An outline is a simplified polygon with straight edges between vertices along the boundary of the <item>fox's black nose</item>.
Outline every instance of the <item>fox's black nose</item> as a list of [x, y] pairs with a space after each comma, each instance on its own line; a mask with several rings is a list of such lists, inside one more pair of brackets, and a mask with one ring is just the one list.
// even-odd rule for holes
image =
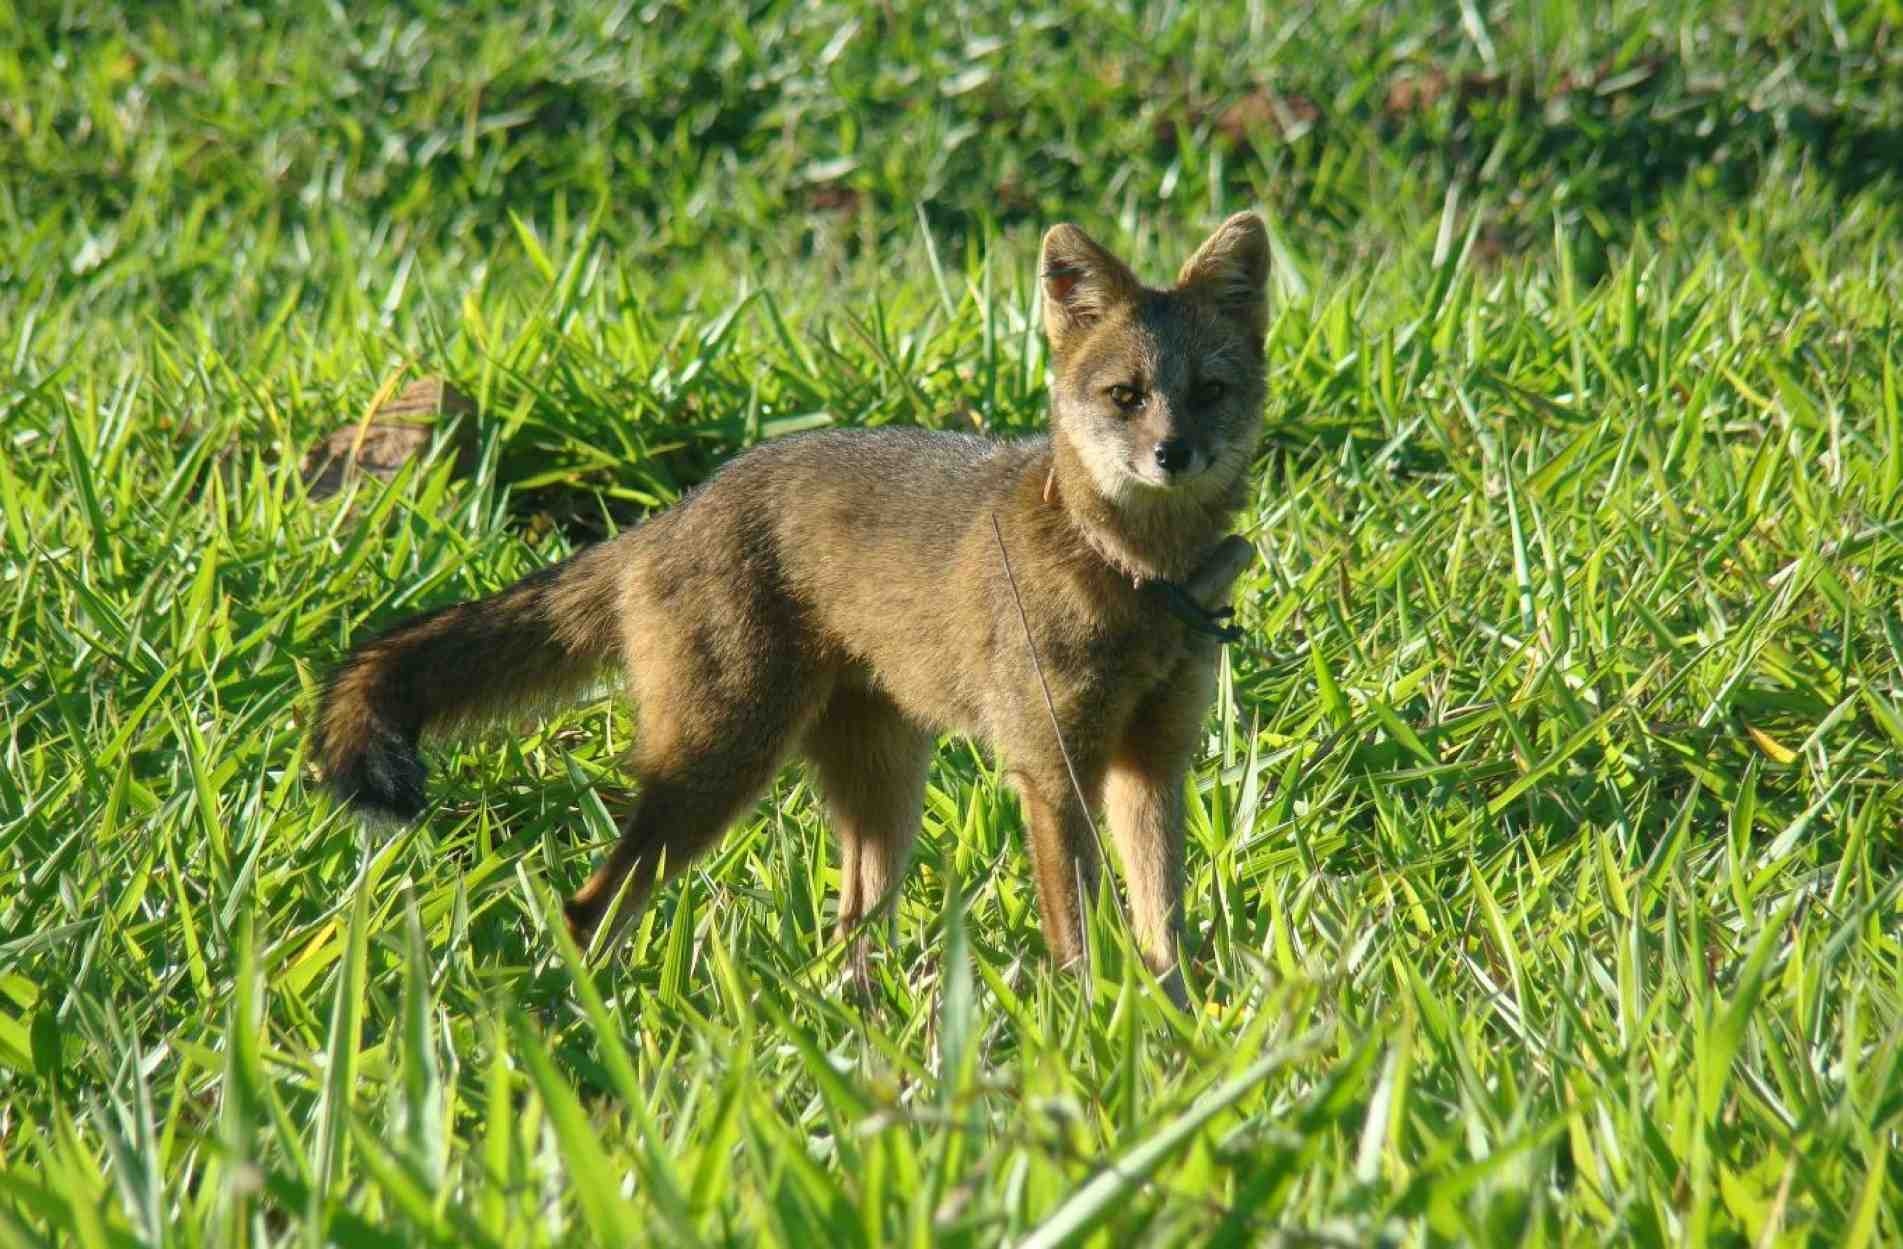
[[1155, 458], [1159, 467], [1167, 473], [1176, 473], [1188, 467], [1192, 458], [1192, 449], [1186, 440], [1179, 438], [1171, 438], [1157, 443], [1154, 449]]

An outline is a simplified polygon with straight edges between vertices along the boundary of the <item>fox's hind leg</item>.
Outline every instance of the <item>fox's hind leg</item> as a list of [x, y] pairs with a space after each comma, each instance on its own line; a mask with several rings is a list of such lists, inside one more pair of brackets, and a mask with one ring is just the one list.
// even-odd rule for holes
[[[617, 911], [617, 930], [637, 915], [656, 887], [673, 879], [716, 842], [745, 807], [751, 804], [769, 781], [778, 761], [755, 758], [694, 761], [712, 764], [704, 774], [643, 775], [636, 805], [623, 822], [620, 838], [590, 878], [565, 905], [565, 913], [572, 937], [585, 949], [626, 881], [627, 888]], [[717, 775], [729, 779], [724, 783], [711, 779]]]
[[861, 927], [882, 910], [896, 892], [918, 832], [932, 745], [931, 736], [908, 721], [884, 695], [861, 687], [841, 685], [806, 732], [803, 749], [816, 772], [841, 848], [841, 894], [838, 913], [841, 938], [851, 935], [851, 974], [861, 992], [869, 988], [868, 935]]
[[679, 875], [693, 860], [716, 844], [733, 821], [756, 801], [773, 777], [825, 696], [829, 680], [789, 655], [769, 653], [749, 664], [741, 647], [726, 648], [724, 665], [715, 663], [691, 637], [669, 663], [629, 664], [638, 722], [631, 767], [640, 785], [637, 800], [608, 856], [564, 907], [571, 934], [585, 947], [618, 894], [617, 928], [635, 916], [656, 887]]

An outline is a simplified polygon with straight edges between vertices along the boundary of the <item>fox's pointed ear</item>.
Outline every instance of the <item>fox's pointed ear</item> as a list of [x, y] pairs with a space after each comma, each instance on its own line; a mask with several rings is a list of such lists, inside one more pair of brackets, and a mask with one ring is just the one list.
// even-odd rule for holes
[[1177, 281], [1179, 290], [1192, 291], [1247, 326], [1258, 337], [1267, 331], [1267, 281], [1270, 259], [1269, 243], [1263, 220], [1252, 211], [1232, 215], [1203, 243], [1181, 269]]
[[1072, 224], [1054, 225], [1043, 238], [1040, 261], [1045, 330], [1053, 353], [1061, 352], [1067, 343], [1112, 308], [1133, 299], [1142, 287], [1126, 265]]

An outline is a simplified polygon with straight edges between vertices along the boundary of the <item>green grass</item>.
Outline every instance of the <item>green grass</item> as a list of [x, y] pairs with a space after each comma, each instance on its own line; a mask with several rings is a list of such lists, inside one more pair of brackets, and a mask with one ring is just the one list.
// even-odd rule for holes
[[[1372, 1244], [1849, 1245], [1903, 1240], [1903, 340], [1903, 42], [1897, 4], [1528, 6], [954, 5], [552, 6], [485, 15], [450, 6], [28, 4], [0, 17], [0, 1244]], [[741, 446], [822, 423], [1037, 427], [1043, 367], [1029, 272], [1041, 226], [1074, 218], [1156, 276], [1225, 211], [1265, 210], [1277, 243], [1268, 436], [1246, 522], [1258, 542], [1191, 806], [1192, 1015], [1147, 988], [1113, 907], [1097, 908], [1087, 977], [1053, 974], [1043, 958], [1017, 812], [992, 763], [958, 740], [938, 751], [921, 847], [866, 1004], [839, 994], [834, 851], [809, 785], [796, 771], [594, 971], [563, 943], [551, 909], [612, 834], [630, 714], [609, 700], [433, 753], [435, 808], [414, 828], [360, 829], [310, 785], [302, 744], [314, 683], [351, 637], [407, 611], [487, 591], [674, 498]], [[403, 375], [443, 375], [479, 399], [476, 470], [458, 478], [448, 454], [318, 503], [303, 494], [298, 456]]]

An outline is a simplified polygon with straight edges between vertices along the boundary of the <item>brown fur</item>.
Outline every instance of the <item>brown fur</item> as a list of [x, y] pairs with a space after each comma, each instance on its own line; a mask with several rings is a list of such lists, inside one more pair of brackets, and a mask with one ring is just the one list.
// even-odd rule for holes
[[[1179, 579], [1204, 604], [1218, 605], [1252, 551], [1224, 530], [1245, 489], [1262, 411], [1267, 242], [1260, 221], [1245, 213], [1227, 221], [1185, 265], [1174, 288], [1152, 291], [1077, 228], [1059, 225], [1046, 236], [1042, 264], [1053, 395], [1051, 437], [1010, 443], [908, 430], [822, 432], [744, 453], [676, 509], [492, 597], [415, 618], [354, 650], [329, 683], [318, 718], [318, 765], [343, 796], [369, 809], [410, 817], [422, 810], [421, 734], [573, 691], [613, 663], [624, 669], [640, 723], [630, 764], [642, 787], [618, 844], [567, 907], [572, 929], [586, 938], [619, 896], [623, 917], [719, 838], [793, 754], [812, 764], [843, 847], [841, 928], [857, 927], [891, 896], [916, 835], [934, 734], [966, 732], [997, 750], [1022, 801], [1046, 939], [1054, 959], [1068, 964], [1082, 953], [1079, 899], [1095, 896], [1098, 853], [1065, 756], [1091, 805], [1103, 808], [1128, 881], [1135, 932], [1147, 962], [1181, 998], [1175, 941], [1182, 920], [1183, 788], [1213, 688], [1215, 647], [1168, 612], [1150, 580]], [[1022, 620], [998, 545], [1001, 533], [1023, 603]], [[1033, 653], [1049, 682], [1056, 727], [1040, 692]]]

